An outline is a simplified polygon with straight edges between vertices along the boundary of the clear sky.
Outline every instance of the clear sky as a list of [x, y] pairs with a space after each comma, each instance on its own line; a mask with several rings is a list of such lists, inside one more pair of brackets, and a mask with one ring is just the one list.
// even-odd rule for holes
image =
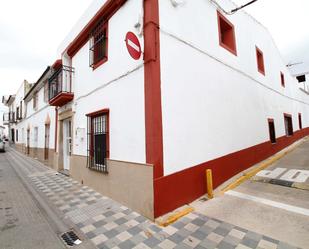
[[[26, 79], [30, 82], [35, 82], [39, 77], [47, 66], [54, 62], [57, 57], [57, 48], [66, 35], [77, 21], [84, 11], [90, 4], [92, 0], [55, 0], [51, 1], [43, 0], [0, 0], [0, 97], [5, 94], [14, 94], [23, 80]], [[307, 26], [309, 23], [309, 0], [259, 0], [245, 9], [261, 23], [268, 28], [287, 62], [309, 62], [309, 30]], [[234, 0], [235, 3], [240, 4], [248, 2], [250, 0]], [[194, 0], [184, 0], [188, 4]], [[0, 105], [0, 112], [4, 107]]]

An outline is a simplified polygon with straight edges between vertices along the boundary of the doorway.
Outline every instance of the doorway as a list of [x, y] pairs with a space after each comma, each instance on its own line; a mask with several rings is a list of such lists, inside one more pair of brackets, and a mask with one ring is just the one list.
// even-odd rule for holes
[[30, 129], [28, 129], [27, 132], [27, 139], [26, 154], [29, 155], [30, 153]]
[[45, 139], [44, 154], [44, 160], [48, 160], [49, 156], [49, 150], [50, 134], [50, 124], [46, 124], [45, 127]]
[[71, 120], [64, 120], [63, 123], [63, 169], [69, 171], [70, 169], [70, 161], [72, 142], [72, 133], [71, 128], [72, 130]]

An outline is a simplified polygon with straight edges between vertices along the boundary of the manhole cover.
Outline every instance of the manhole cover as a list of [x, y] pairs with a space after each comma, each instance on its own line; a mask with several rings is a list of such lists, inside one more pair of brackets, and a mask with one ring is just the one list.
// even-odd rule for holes
[[71, 246], [78, 245], [82, 242], [81, 241], [75, 233], [74, 231], [69, 231], [61, 235], [61, 237], [66, 244], [66, 245]]

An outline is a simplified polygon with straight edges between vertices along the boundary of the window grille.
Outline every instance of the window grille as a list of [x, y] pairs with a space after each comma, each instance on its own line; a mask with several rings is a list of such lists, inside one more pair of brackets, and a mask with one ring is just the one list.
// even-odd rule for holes
[[87, 167], [93, 170], [99, 171], [104, 173], [108, 173], [107, 165], [105, 159], [109, 157], [108, 138], [109, 140], [108, 125], [109, 119], [108, 113], [102, 113], [104, 114], [99, 114], [95, 116], [88, 116], [87, 135], [88, 136], [87, 143], [88, 150], [87, 155]]
[[286, 136], [291, 136], [293, 135], [293, 131], [292, 116], [290, 115], [285, 114], [284, 117], [284, 122], [285, 126]]
[[272, 144], [276, 143], [276, 136], [275, 129], [274, 120], [272, 119], [268, 119], [269, 133], [271, 143], [274, 143]]
[[94, 68], [101, 62], [105, 60], [107, 60], [107, 39], [108, 41], [107, 32], [107, 23], [105, 20], [101, 20], [93, 30], [90, 35], [90, 46], [89, 57], [90, 67]]

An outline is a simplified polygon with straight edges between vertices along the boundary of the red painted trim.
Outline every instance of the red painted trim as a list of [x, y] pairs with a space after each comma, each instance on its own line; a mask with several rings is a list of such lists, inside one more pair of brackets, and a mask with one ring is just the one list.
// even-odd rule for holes
[[58, 125], [58, 110], [56, 106], [55, 109], [55, 152], [57, 152], [57, 139]]
[[256, 51], [257, 65], [258, 71], [265, 76], [265, 69], [264, 58], [263, 53], [256, 45]]
[[283, 73], [281, 72], [280, 72], [281, 86], [284, 87], [285, 87], [285, 77]]
[[[218, 29], [219, 37], [219, 42], [220, 46], [221, 46], [236, 56], [237, 56], [236, 40], [235, 33], [234, 25], [223, 15], [218, 11], [217, 12]], [[232, 33], [227, 37], [227, 41], [223, 41], [222, 32], [222, 21], [228, 24], [232, 30]], [[229, 45], [225, 43], [230, 43], [230, 45]]]
[[298, 113], [298, 117], [299, 127], [300, 131], [302, 128], [302, 114], [300, 113]]
[[277, 143], [273, 144], [269, 141], [224, 156], [198, 165], [170, 175], [155, 179], [154, 184], [154, 207], [155, 217], [158, 217], [179, 207], [185, 204], [188, 204], [206, 193], [206, 188], [205, 169], [212, 169], [213, 173], [213, 181], [214, 187], [217, 187], [224, 182], [240, 172], [267, 158], [283, 149], [303, 137], [309, 135], [309, 127], [300, 131], [295, 132], [295, 135], [289, 137], [283, 136], [277, 139]]
[[145, 103], [145, 116], [146, 158], [146, 162], [153, 165], [154, 169], [154, 179], [163, 176], [163, 143], [162, 120], [161, 93], [161, 84], [160, 61], [160, 43], [159, 20], [159, 5], [158, 0], [144, 0], [144, 59], [145, 63], [144, 72], [145, 81], [144, 79]]
[[104, 115], [106, 115], [106, 133], [107, 131], [106, 138], [106, 158], [109, 158], [110, 156], [110, 126], [109, 121], [110, 123], [110, 116], [109, 118], [110, 112], [109, 114], [109, 109], [102, 109], [95, 112], [90, 113], [86, 114], [87, 117], [91, 119], [90, 122], [91, 127], [90, 146], [90, 155], [93, 156], [93, 150], [94, 152], [93, 145], [93, 123], [92, 119], [99, 116]]
[[52, 66], [53, 69], [55, 70], [59, 69], [62, 65], [62, 61], [63, 60], [59, 59], [57, 60], [56, 60]]
[[103, 25], [103, 29], [106, 29], [106, 56], [99, 61], [94, 65], [93, 66], [93, 70], [97, 69], [99, 67], [104, 64], [104, 63], [108, 61], [108, 49], [109, 45], [108, 47], [109, 41], [109, 33], [108, 22], [107, 22]]
[[72, 93], [68, 93], [62, 92], [60, 93], [50, 100], [49, 99], [49, 104], [52, 106], [58, 106], [60, 107], [73, 100], [74, 96], [74, 94]]
[[109, 113], [109, 109], [107, 108], [103, 108], [105, 109], [101, 109], [97, 111], [86, 114], [87, 117], [92, 117], [99, 116], [103, 114]]
[[78, 35], [69, 45], [66, 50], [67, 50], [67, 54], [71, 57], [73, 57], [78, 51], [89, 39], [89, 34], [94, 27], [101, 18], [105, 18], [107, 20], [111, 18], [116, 11], [118, 11], [127, 0], [107, 0], [107, 1], [99, 10], [96, 14], [88, 23], [82, 30]]

